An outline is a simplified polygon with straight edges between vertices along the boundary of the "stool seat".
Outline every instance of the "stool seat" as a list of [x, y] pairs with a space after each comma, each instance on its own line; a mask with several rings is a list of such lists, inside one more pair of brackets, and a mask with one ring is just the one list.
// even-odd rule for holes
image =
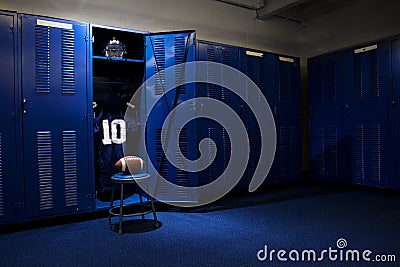
[[[150, 195], [147, 195], [150, 205], [143, 203], [141, 189], [139, 191], [140, 203], [137, 203], [128, 205], [124, 205], [123, 201], [124, 189], [124, 184], [136, 184], [140, 182], [142, 186], [143, 183], [150, 180], [150, 175], [146, 173], [129, 174], [123, 173], [117, 173], [111, 177], [112, 187], [112, 193], [110, 203], [108, 222], [111, 225], [111, 216], [119, 216], [119, 229], [118, 233], [122, 235], [122, 218], [124, 217], [141, 215], [144, 220], [144, 215], [152, 212], [154, 217], [155, 225], [158, 228], [158, 223], [154, 206], [153, 199]], [[121, 188], [120, 203], [119, 207], [113, 204], [114, 200], [114, 196], [115, 184], [120, 184]], [[131, 213], [127, 214], [123, 212], [123, 208], [129, 206], [135, 206], [133, 205], [140, 206], [141, 210], [140, 212]], [[115, 211], [119, 208], [119, 212]]]
[[111, 177], [111, 181], [115, 183], [130, 183], [141, 182], [149, 179], [150, 177], [150, 175], [146, 173], [130, 174], [121, 173], [117, 173]]

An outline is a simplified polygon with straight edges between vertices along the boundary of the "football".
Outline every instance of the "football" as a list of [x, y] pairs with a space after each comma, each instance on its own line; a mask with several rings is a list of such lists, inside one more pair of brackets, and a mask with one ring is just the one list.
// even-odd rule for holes
[[119, 170], [126, 173], [138, 173], [142, 171], [144, 167], [145, 162], [139, 157], [135, 156], [125, 156], [116, 162], [115, 167]]

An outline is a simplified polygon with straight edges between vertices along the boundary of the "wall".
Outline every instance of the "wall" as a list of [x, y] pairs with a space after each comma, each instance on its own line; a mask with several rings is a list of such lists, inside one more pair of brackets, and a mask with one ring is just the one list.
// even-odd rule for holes
[[350, 46], [383, 38], [394, 35], [400, 34], [400, 19], [399, 15], [400, 7], [400, 1], [396, 0], [387, 0], [383, 1], [369, 0], [359, 0], [354, 3], [342, 9], [308, 20], [300, 38], [301, 48], [300, 55], [305, 59], [308, 57]]
[[28, 13], [106, 25], [122, 27], [152, 32], [191, 29], [196, 30], [198, 39], [207, 40], [271, 51], [296, 55], [301, 51], [295, 41], [300, 39], [299, 25], [282, 20], [260, 21], [255, 20], [255, 11], [229, 5], [211, 0], [107, 0], [0, 0], [0, 9], [13, 10], [22, 13]]
[[309, 168], [308, 153], [308, 100], [306, 59], [311, 56], [400, 33], [400, 1], [396, 0], [377, 1], [373, 0], [359, 0], [348, 6], [319, 16], [306, 21], [305, 28], [297, 23], [275, 17], [265, 21], [255, 20], [256, 12], [210, 0], [78, 0], [0, 0], [0, 9], [11, 10], [23, 13], [28, 13], [75, 20], [99, 24], [108, 25], [152, 32], [189, 29], [196, 30], [198, 39], [207, 40], [297, 56], [301, 56], [302, 72], [302, 105], [304, 170]]

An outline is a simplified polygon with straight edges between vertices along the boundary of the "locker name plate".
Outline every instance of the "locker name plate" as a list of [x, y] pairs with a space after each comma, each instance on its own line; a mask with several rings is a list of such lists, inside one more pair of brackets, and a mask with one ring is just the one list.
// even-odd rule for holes
[[37, 19], [37, 25], [44, 26], [52, 27], [56, 28], [67, 29], [72, 30], [72, 24], [66, 23], [57, 22], [45, 20]]

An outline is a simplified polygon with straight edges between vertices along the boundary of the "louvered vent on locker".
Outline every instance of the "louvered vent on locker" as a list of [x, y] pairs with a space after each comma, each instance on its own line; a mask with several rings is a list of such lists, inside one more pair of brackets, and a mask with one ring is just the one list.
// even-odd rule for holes
[[327, 101], [330, 102], [336, 102], [336, 94], [337, 90], [336, 85], [336, 69], [334, 60], [330, 59], [328, 62], [328, 80], [327, 97]]
[[[211, 182], [217, 178], [216, 175], [217, 175], [218, 167], [215, 161], [210, 164], [210, 165], [207, 169], [208, 173], [207, 177], [208, 179], [209, 180], [205, 182], [207, 183]], [[217, 140], [217, 132], [215, 128], [208, 127], [208, 138], [211, 140]], [[212, 142], [207, 140], [208, 146], [208, 150], [209, 150], [208, 154], [211, 155], [212, 147], [213, 149]], [[213, 158], [209, 157], [208, 161], [209, 163], [212, 159]]]
[[63, 131], [63, 148], [64, 170], [65, 203], [66, 207], [78, 205], [78, 189], [77, 166], [77, 150], [76, 131]]
[[282, 62], [282, 60], [279, 64], [279, 80], [278, 78], [279, 85], [278, 90], [279, 103], [291, 103], [293, 100], [293, 93], [294, 95], [293, 86], [293, 76], [291, 70], [292, 63], [286, 62]]
[[53, 208], [53, 188], [52, 165], [52, 154], [51, 135], [51, 131], [38, 131], [37, 134], [37, 148], [38, 156], [37, 154], [38, 164], [39, 192], [40, 210], [47, 210]]
[[[168, 169], [167, 160], [165, 159], [164, 158], [162, 166], [160, 166], [161, 162], [161, 159], [164, 152], [163, 151], [161, 140], [161, 136], [162, 134], [164, 139], [166, 134], [166, 133], [165, 129], [164, 129], [158, 128], [160, 129], [156, 129], [156, 148], [155, 146], [156, 152], [156, 167], [160, 169], [161, 167], [161, 170], [159, 174], [160, 175], [166, 179], [168, 178]], [[158, 179], [157, 182], [157, 187], [156, 191], [158, 192], [159, 196], [166, 195], [167, 195], [168, 191], [168, 187], [167, 183], [163, 180]]]
[[[187, 158], [188, 152], [188, 142], [187, 129], [185, 128], [181, 129], [177, 127], [176, 132], [176, 133], [179, 139], [180, 140], [176, 140], [176, 152], [180, 149], [182, 153], [183, 156]], [[181, 169], [185, 168], [183, 158], [177, 156], [177, 168], [178, 166], [177, 173], [177, 185], [182, 186], [189, 186], [189, 181], [188, 177], [187, 172]], [[189, 196], [189, 192], [188, 190], [183, 188], [179, 188], [178, 191], [178, 195], [181, 197], [185, 197]], [[178, 134], [180, 132], [179, 136]]]
[[[250, 151], [249, 160], [247, 166], [247, 170], [246, 170], [248, 175], [246, 177], [247, 179], [253, 176], [254, 173], [258, 164], [259, 157], [255, 157], [254, 148], [260, 145], [259, 140], [255, 134], [253, 133], [252, 133], [248, 135], [249, 141]], [[246, 182], [249, 182], [249, 180], [246, 180]]]
[[280, 170], [281, 176], [293, 176], [294, 172], [294, 167], [295, 161], [294, 163], [295, 147], [295, 131], [296, 131], [295, 127], [280, 127], [279, 132], [279, 152], [280, 166]]
[[365, 177], [365, 157], [364, 159], [365, 152], [365, 148], [364, 125], [357, 125], [355, 129], [354, 142], [353, 146], [354, 160], [354, 170], [355, 178], [360, 179], [364, 179]]
[[378, 53], [377, 49], [373, 49], [365, 52], [356, 52], [354, 55], [355, 96], [356, 99], [362, 99], [366, 97], [376, 98], [380, 96], [379, 72], [378, 63]]
[[[185, 41], [186, 37], [184, 36], [175, 36], [174, 40], [175, 58], [174, 56], [175, 61], [175, 65], [180, 64], [182, 64], [184, 60], [185, 50], [186, 50]], [[185, 94], [186, 92], [185, 82], [185, 78], [182, 72], [182, 68], [176, 66], [175, 69], [175, 77], [176, 81], [179, 81], [179, 79], [184, 79], [180, 82], [184, 84], [180, 87], [179, 95], [180, 94]]]
[[49, 42], [50, 34], [50, 28], [46, 26], [41, 26], [37, 25], [35, 28], [35, 53], [36, 89], [37, 93], [50, 93], [50, 46]]
[[[223, 49], [222, 52], [222, 64], [229, 66], [231, 65], [230, 62], [230, 52], [225, 49]], [[222, 88], [221, 95], [222, 99], [224, 102], [228, 102], [230, 100], [231, 92], [230, 90], [223, 87]], [[222, 84], [225, 84], [224, 81], [229, 78], [224, 72], [225, 72], [225, 69], [223, 69], [222, 74]]]
[[4, 200], [3, 183], [3, 163], [2, 146], [2, 133], [0, 133], [0, 216], [4, 216], [4, 208], [5, 210], [4, 204]]
[[164, 38], [155, 38], [154, 41], [154, 48], [155, 64], [154, 68], [155, 72], [155, 94], [158, 95], [162, 95], [164, 94], [165, 82], [165, 73], [161, 71], [166, 69], [165, 68], [166, 64], [165, 47], [165, 42]]
[[337, 126], [327, 126], [326, 131], [327, 131], [326, 138], [326, 150], [325, 154], [326, 158], [325, 163], [326, 161], [326, 175], [335, 176], [339, 175], [338, 174], [338, 141]]
[[62, 94], [75, 94], [75, 68], [74, 63], [75, 59], [74, 48], [74, 29], [62, 29], [61, 34], [61, 50], [62, 56], [61, 60], [62, 70]]
[[316, 167], [319, 175], [325, 175], [325, 133], [324, 126], [318, 126], [320, 127], [316, 127], [315, 133], [316, 133], [317, 148], [316, 163]]
[[[319, 104], [320, 103], [323, 101], [322, 86], [323, 88], [322, 79], [321, 60], [319, 60], [314, 63], [315, 69], [315, 74], [314, 78], [315, 80], [315, 84], [316, 88], [314, 88], [315, 90], [316, 98]], [[313, 77], [311, 73], [311, 78]]]
[[225, 170], [229, 162], [230, 158], [231, 149], [230, 140], [229, 136], [226, 130], [224, 129], [222, 129], [222, 139], [224, 151], [223, 167]]
[[[206, 96], [210, 98], [216, 98], [217, 94], [217, 92], [216, 85], [212, 83], [207, 83], [206, 86]], [[216, 53], [214, 48], [209, 48], [208, 46], [207, 51], [207, 60], [210, 61], [215, 62], [216, 60]], [[218, 75], [218, 74], [212, 71], [209, 70], [211, 69], [207, 69], [206, 75], [207, 81], [209, 81], [217, 79]]]
[[381, 179], [381, 125], [379, 124], [375, 124], [371, 126], [370, 145], [371, 160], [370, 164], [371, 174], [371, 179], [374, 180], [380, 181]]

